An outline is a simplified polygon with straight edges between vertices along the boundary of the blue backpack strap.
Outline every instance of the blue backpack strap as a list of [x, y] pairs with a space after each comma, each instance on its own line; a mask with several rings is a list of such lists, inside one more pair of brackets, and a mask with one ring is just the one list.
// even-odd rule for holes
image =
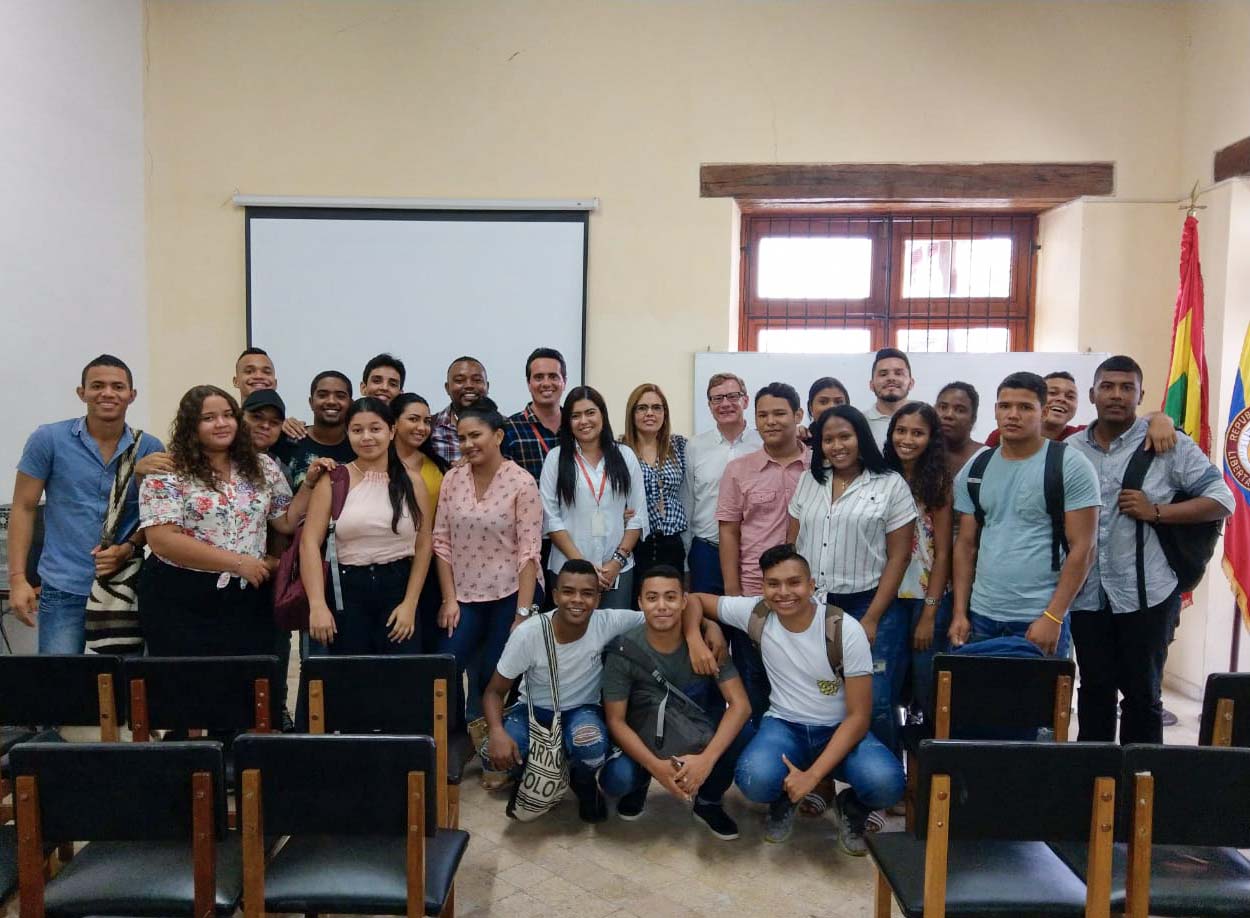
[[[1146, 450], [1144, 444], [1131, 456], [1121, 483], [1122, 490], [1141, 490], [1148, 470], [1155, 456], [1155, 452]], [[1146, 523], [1138, 520], [1135, 526], [1136, 581], [1139, 605], [1139, 609], [1148, 609], [1145, 573], [1144, 552]]]
[[1062, 568], [1062, 557], [1067, 554], [1069, 547], [1066, 536], [1065, 517], [1065, 491], [1063, 471], [1064, 459], [1067, 444], [1061, 441], [1048, 441], [1044, 467], [1044, 491], [1046, 510], [1051, 520], [1052, 535], [1051, 556], [1051, 570], [1057, 572]]

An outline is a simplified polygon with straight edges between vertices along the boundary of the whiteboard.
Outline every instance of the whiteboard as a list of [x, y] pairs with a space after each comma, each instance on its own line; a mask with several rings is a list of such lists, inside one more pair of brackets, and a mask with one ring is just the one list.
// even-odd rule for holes
[[355, 396], [365, 363], [379, 352], [389, 352], [406, 364], [405, 390], [424, 395], [435, 412], [449, 403], [444, 388], [448, 364], [459, 355], [477, 356], [487, 367], [491, 396], [506, 414], [520, 410], [529, 399], [524, 370], [525, 359], [535, 347], [555, 347], [566, 357], [570, 386], [580, 384], [584, 371], [586, 216], [585, 212], [456, 212], [313, 210], [294, 208], [247, 208], [249, 345], [267, 350], [276, 366], [280, 392], [292, 415], [309, 421], [308, 392], [313, 377], [324, 370], [340, 370], [352, 380]]
[[[1030, 371], [1042, 375], [1062, 369], [1074, 375], [1080, 399], [1076, 423], [1083, 423], [1094, 416], [1086, 397], [1097, 366], [1110, 355], [1103, 353], [1061, 353], [1011, 352], [979, 354], [959, 353], [918, 353], [909, 355], [915, 385], [909, 398], [933, 403], [939, 390], [954, 379], [973, 384], [980, 396], [980, 409], [972, 437], [982, 441], [995, 427], [993, 404], [997, 385], [1013, 371]], [[714, 373], [731, 372], [744, 379], [751, 397], [772, 380], [789, 383], [797, 389], [805, 409], [809, 384], [823, 376], [833, 376], [846, 386], [854, 406], [864, 411], [876, 402], [868, 386], [874, 354], [797, 354], [696, 352], [694, 366], [694, 423], [696, 435], [714, 427], [706, 402], [707, 382]]]

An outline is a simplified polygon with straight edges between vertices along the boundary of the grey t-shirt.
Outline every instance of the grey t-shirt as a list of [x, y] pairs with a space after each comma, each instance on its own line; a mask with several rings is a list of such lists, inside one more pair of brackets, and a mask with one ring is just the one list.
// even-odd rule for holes
[[[675, 652], [665, 654], [651, 647], [646, 638], [646, 627], [644, 623], [621, 636], [621, 640], [629, 643], [634, 652], [651, 661], [667, 681], [697, 701], [706, 701], [708, 685], [712, 678], [695, 673], [690, 663], [688, 647], [684, 641]], [[602, 681], [604, 702], [628, 701], [633, 684], [642, 680], [637, 666], [632, 665], [618, 654], [609, 650], [606, 654]], [[738, 673], [728, 655], [721, 666], [715, 681], [719, 683], [738, 677]]]

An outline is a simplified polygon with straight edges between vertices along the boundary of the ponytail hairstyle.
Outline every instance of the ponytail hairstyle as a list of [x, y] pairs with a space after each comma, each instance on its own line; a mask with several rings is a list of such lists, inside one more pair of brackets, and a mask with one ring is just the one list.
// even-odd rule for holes
[[[884, 452], [884, 459], [889, 468], [899, 473], [908, 482], [914, 497], [926, 508], [935, 509], [943, 506], [951, 500], [952, 483], [947, 461], [945, 443], [938, 416], [934, 408], [925, 402], [907, 402], [897, 410], [890, 421]], [[917, 459], [913, 467], [913, 477], [909, 478], [894, 448], [893, 435], [898, 418], [913, 414], [919, 415], [929, 428], [930, 436], [926, 449]]]
[[493, 431], [499, 431], [504, 429], [506, 421], [493, 400], [484, 396], [476, 401], [466, 408], [459, 410], [457, 420], [473, 419], [484, 423]]
[[[429, 413], [430, 404], [424, 397], [416, 393], [406, 392], [398, 395], [389, 403], [393, 416], [397, 420], [408, 406], [414, 403], [418, 403], [424, 405]], [[431, 416], [431, 433], [425, 440], [418, 449], [424, 458], [432, 462], [439, 471], [444, 474], [450, 469], [450, 463], [433, 449], [432, 442], [432, 430], [433, 420]]]
[[602, 427], [598, 442], [604, 455], [605, 468], [613, 493], [617, 495], [628, 495], [631, 489], [631, 480], [629, 470], [612, 432], [605, 401], [597, 390], [588, 386], [579, 386], [569, 391], [563, 405], [559, 436], [560, 452], [558, 458], [557, 490], [559, 501], [567, 506], [574, 505], [576, 497], [576, 477], [578, 473], [575, 463], [576, 441], [573, 435], [571, 418], [573, 407], [577, 402], [589, 400], [597, 406], [602, 418]]
[[[401, 461], [393, 440], [388, 448], [388, 490], [393, 512], [391, 528], [394, 534], [398, 532], [398, 523], [406, 503], [415, 528], [419, 530], [422, 524], [422, 516], [408, 469]], [[373, 397], [362, 397], [351, 403], [346, 415], [345, 424], [349, 426], [354, 416], [363, 413], [375, 414], [394, 430], [394, 415], [386, 402]]]

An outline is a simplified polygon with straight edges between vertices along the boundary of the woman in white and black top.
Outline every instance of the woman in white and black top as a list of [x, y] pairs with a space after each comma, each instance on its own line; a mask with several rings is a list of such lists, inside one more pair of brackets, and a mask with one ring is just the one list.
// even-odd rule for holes
[[811, 428], [813, 448], [810, 472], [803, 474], [789, 506], [788, 540], [795, 542], [798, 552], [810, 561], [818, 592], [859, 621], [873, 646], [873, 733], [888, 748], [898, 753], [897, 731], [892, 712], [902, 692], [909, 659], [910, 619], [896, 597], [912, 554], [916, 505], [906, 481], [887, 467], [863, 413], [847, 404], [825, 410]]
[[[602, 591], [600, 608], [626, 608], [630, 606], [635, 546], [650, 531], [641, 466], [633, 450], [615, 441], [603, 398], [597, 390], [584, 386], [571, 389], [564, 402], [558, 444], [545, 457], [539, 484], [544, 513], [544, 533], [551, 537], [550, 571], [559, 571], [566, 560], [582, 558], [596, 566]], [[554, 572], [546, 582], [555, 583]]]

